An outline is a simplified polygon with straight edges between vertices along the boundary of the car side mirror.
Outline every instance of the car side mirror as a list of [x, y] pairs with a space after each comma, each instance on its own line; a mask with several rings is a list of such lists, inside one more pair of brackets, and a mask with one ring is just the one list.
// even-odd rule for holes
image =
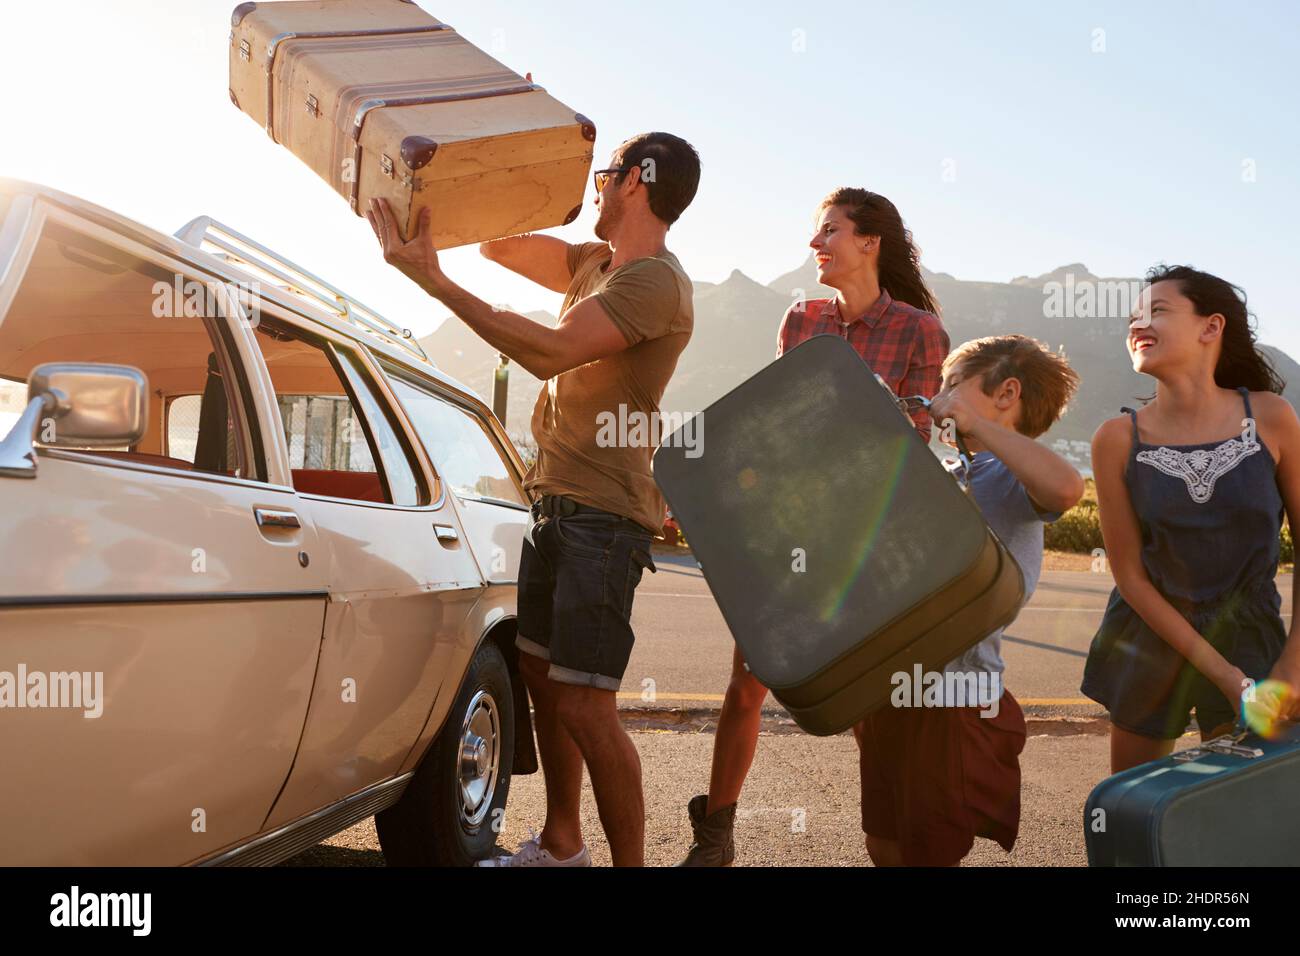
[[134, 445], [144, 437], [148, 420], [148, 382], [143, 372], [130, 366], [89, 363], [50, 363], [35, 367], [28, 380], [28, 405], [7, 436], [0, 443], [0, 476], [33, 478], [36, 472], [35, 441], [54, 447], [89, 447]]

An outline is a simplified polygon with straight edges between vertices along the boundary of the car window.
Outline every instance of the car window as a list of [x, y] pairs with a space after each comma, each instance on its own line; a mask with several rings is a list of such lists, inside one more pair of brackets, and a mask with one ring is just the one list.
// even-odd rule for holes
[[364, 430], [348, 396], [277, 394], [277, 401], [285, 429], [291, 469], [330, 470], [357, 473], [378, 473], [373, 456]]
[[202, 408], [202, 397], [197, 395], [175, 396], [168, 400], [166, 407], [166, 445], [164, 453], [178, 457], [192, 456], [197, 446], [199, 426]]
[[7, 435], [25, 408], [27, 401], [27, 387], [25, 382], [16, 382], [0, 379], [0, 438]]
[[[10, 307], [0, 319], [0, 432], [7, 433], [26, 403], [26, 382], [35, 367], [48, 363], [90, 363], [124, 365], [138, 369], [148, 378], [148, 425], [144, 437], [133, 446], [72, 448], [79, 453], [188, 471], [259, 478], [244, 457], [238, 435], [245, 423], [236, 388], [223, 377], [224, 352], [218, 340], [224, 302], [221, 291], [202, 278], [174, 273], [157, 264], [85, 236], [64, 224], [50, 223], [43, 233]], [[168, 404], [181, 394], [192, 397], [194, 426], [189, 441], [169, 445], [164, 422]]]
[[391, 381], [395, 392], [408, 414], [441, 478], [458, 496], [526, 507], [527, 501], [513, 477], [504, 455], [482, 421], [465, 409], [395, 376]]
[[416, 506], [428, 499], [402, 444], [366, 378], [358, 374], [348, 349], [337, 352], [326, 342], [263, 316], [254, 332], [271, 378], [284, 430], [294, 488], [300, 492], [350, 500]]
[[422, 504], [420, 489], [408, 450], [395, 431], [384, 402], [376, 393], [372, 382], [359, 357], [349, 349], [338, 349], [344, 371], [350, 378], [353, 391], [371, 425], [373, 433], [395, 503], [413, 505]]

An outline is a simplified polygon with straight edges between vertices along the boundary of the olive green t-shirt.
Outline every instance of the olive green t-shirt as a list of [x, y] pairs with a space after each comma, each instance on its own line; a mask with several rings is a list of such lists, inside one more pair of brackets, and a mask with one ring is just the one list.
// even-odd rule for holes
[[567, 262], [572, 277], [560, 315], [588, 297], [595, 297], [629, 344], [626, 349], [560, 374], [543, 383], [530, 424], [539, 452], [525, 479], [525, 487], [533, 494], [565, 495], [581, 503], [624, 516], [659, 534], [665, 517], [665, 504], [651, 475], [650, 459], [662, 436], [658, 404], [693, 329], [693, 285], [671, 252], [634, 260], [607, 272], [612, 253], [607, 244], [594, 242], [568, 246]]

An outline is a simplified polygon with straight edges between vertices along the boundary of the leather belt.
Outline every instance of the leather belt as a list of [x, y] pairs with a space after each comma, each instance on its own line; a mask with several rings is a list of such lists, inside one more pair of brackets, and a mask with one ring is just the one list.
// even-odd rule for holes
[[560, 495], [544, 495], [534, 502], [533, 509], [540, 516], [569, 516], [579, 513], [588, 513], [607, 514], [608, 512], [578, 502], [566, 496]]

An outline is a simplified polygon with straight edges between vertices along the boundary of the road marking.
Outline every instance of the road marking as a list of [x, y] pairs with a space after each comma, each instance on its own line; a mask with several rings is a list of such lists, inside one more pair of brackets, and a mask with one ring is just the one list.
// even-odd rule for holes
[[[708, 593], [662, 592], [646, 590], [637, 592], [637, 598], [651, 596], [662, 597], [706, 599], [713, 600], [713, 595]], [[1059, 607], [1028, 605], [1020, 610], [1050, 611], [1055, 612], [1070, 611], [1100, 614], [1104, 612], [1104, 608], [1100, 607], [1095, 608], [1085, 607]]]
[[[1058, 607], [1027, 605], [1021, 608], [1021, 612], [1026, 611], [1075, 612], [1082, 612], [1098, 614], [1104, 613], [1104, 609], [1100, 608], [1074, 607]], [[1292, 616], [1292, 612], [1281, 612], [1280, 616], [1284, 618], [1288, 618]]]
[[696, 593], [663, 592], [653, 591], [642, 591], [638, 590], [636, 597], [651, 596], [679, 597], [686, 598], [706, 598], [712, 600], [714, 596], [710, 593]]
[[1068, 706], [1091, 705], [1100, 706], [1093, 700], [1086, 698], [1016, 698], [1021, 705], [1038, 706]]
[[[1038, 611], [1058, 613], [1063, 612], [1071, 612], [1097, 614], [1104, 614], [1104, 608], [1068, 606], [1043, 606], [1031, 604], [1021, 608], [1021, 612], [1028, 611]], [[658, 597], [691, 598], [713, 600], [713, 595], [708, 593], [703, 594], [695, 593], [647, 591], [637, 591], [637, 597], [646, 597], [653, 596]], [[1292, 617], [1291, 612], [1282, 612], [1281, 617]]]
[[[713, 694], [656, 692], [652, 700], [646, 700], [641, 693], [629, 692], [618, 692], [616, 698], [620, 700], [636, 700], [652, 704], [662, 699], [707, 702], [721, 702], [725, 700], [725, 695]], [[1016, 698], [1021, 705], [1038, 706], [1063, 706], [1096, 705], [1096, 702], [1086, 698]]]
[[1021, 608], [1022, 613], [1024, 611], [1079, 612], [1083, 612], [1100, 614], [1104, 612], [1105, 608], [1098, 608], [1071, 606], [1053, 606], [1027, 605]]

